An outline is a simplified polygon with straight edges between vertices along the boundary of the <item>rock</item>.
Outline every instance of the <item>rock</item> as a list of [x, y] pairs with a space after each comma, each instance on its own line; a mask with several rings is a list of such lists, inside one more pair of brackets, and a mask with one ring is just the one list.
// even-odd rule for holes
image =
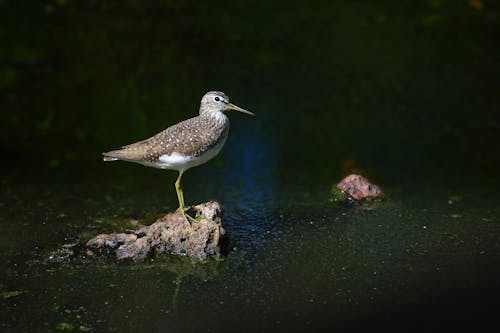
[[345, 178], [337, 184], [337, 188], [348, 195], [353, 199], [358, 202], [364, 199], [375, 199], [383, 197], [383, 193], [378, 186], [371, 183], [365, 178], [363, 176], [352, 174]]
[[[221, 245], [225, 235], [225, 231], [221, 224], [223, 211], [221, 206], [218, 202], [212, 201], [192, 207], [188, 213], [198, 221], [188, 224], [179, 212], [169, 213], [150, 225], [125, 233], [100, 234], [80, 246], [71, 245], [71, 251], [67, 245], [63, 246], [64, 254], [68, 255], [77, 248], [79, 253], [89, 257], [100, 257], [104, 256], [120, 260], [127, 259], [142, 259], [156, 255], [170, 254], [183, 255], [196, 259], [205, 259], [209, 256], [221, 256]], [[53, 253], [61, 253], [60, 249]]]
[[63, 262], [68, 260], [76, 256], [79, 251], [81, 247], [79, 244], [66, 244], [61, 247], [61, 248], [54, 251], [49, 255], [49, 260], [56, 262]]

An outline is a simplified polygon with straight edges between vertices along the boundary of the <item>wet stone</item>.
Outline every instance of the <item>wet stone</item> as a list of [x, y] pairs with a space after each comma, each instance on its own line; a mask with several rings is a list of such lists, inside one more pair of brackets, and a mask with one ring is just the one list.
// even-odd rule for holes
[[221, 223], [223, 212], [221, 205], [217, 202], [213, 201], [191, 207], [188, 213], [197, 220], [189, 224], [179, 212], [172, 212], [162, 217], [152, 224], [126, 233], [99, 234], [83, 244], [71, 244], [65, 245], [59, 250], [53, 252], [50, 257], [62, 259], [83, 255], [87, 257], [107, 257], [118, 260], [129, 259], [142, 259], [159, 255], [171, 254], [187, 256], [194, 259], [205, 259], [210, 256], [220, 256], [222, 243], [225, 235], [225, 231]]
[[81, 246], [78, 244], [65, 244], [60, 248], [52, 252], [49, 256], [49, 260], [57, 262], [63, 262], [75, 257], [80, 250]]
[[346, 177], [337, 184], [336, 188], [349, 197], [346, 199], [352, 199], [358, 202], [365, 200], [381, 199], [384, 195], [380, 188], [361, 175], [351, 174]]

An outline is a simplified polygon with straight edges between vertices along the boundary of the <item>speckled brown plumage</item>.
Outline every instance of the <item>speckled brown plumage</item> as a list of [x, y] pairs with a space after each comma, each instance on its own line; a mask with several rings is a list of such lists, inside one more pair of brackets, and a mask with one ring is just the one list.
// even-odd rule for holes
[[103, 154], [106, 159], [111, 160], [120, 159], [120, 160], [155, 163], [161, 155], [170, 155], [174, 152], [188, 156], [197, 157], [216, 145], [226, 138], [229, 130], [229, 122], [216, 116], [202, 115], [180, 122], [170, 127], [148, 139], [125, 146], [120, 149], [108, 152]]

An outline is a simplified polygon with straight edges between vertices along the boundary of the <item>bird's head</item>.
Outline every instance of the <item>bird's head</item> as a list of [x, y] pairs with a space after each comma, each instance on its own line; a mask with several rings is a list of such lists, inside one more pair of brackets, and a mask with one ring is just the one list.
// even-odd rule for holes
[[202, 98], [200, 105], [200, 115], [213, 113], [214, 112], [224, 112], [229, 110], [233, 110], [237, 111], [251, 115], [255, 115], [251, 112], [237, 106], [229, 102], [229, 97], [222, 92], [216, 91], [210, 91], [205, 94]]

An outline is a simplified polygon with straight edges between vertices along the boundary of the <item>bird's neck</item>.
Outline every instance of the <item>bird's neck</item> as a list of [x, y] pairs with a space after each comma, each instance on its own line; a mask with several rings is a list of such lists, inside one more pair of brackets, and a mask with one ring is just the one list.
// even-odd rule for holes
[[225, 126], [229, 124], [229, 120], [227, 116], [222, 112], [216, 111], [212, 111], [214, 112], [205, 112], [200, 114], [200, 117], [202, 117], [207, 119], [215, 123], [220, 126]]

